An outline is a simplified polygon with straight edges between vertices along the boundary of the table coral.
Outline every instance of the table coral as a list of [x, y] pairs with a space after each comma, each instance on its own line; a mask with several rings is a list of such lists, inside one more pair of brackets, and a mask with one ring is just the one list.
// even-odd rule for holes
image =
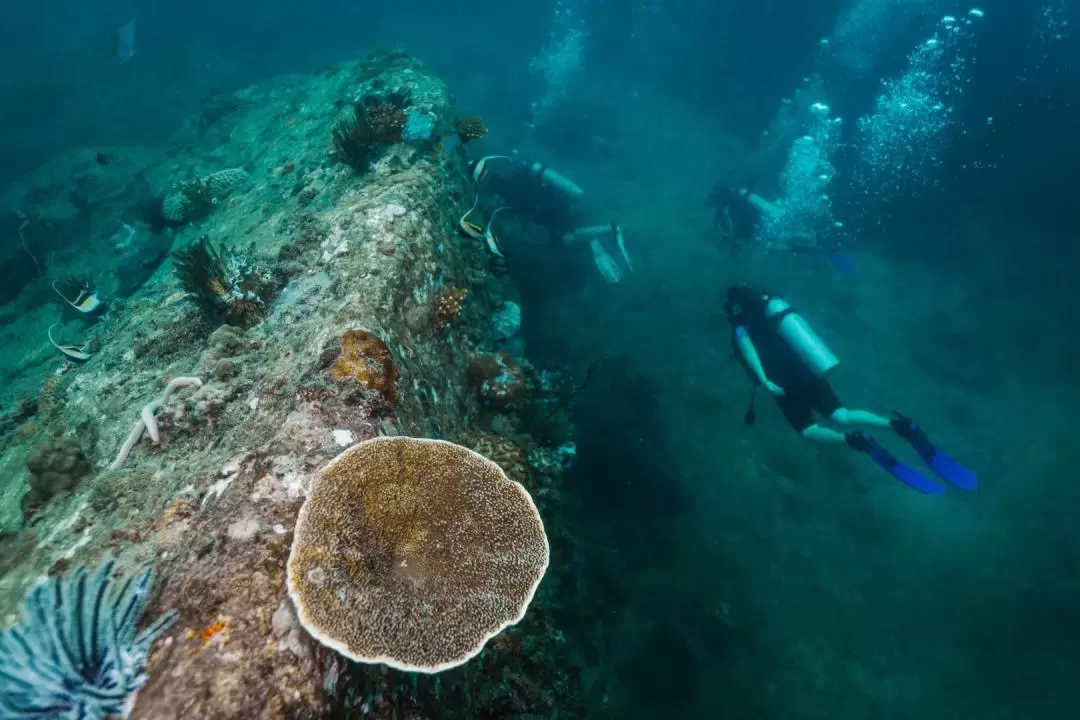
[[300, 512], [288, 566], [288, 587], [303, 626], [321, 642], [357, 662], [385, 664], [406, 671], [437, 672], [465, 663], [481, 651], [488, 640], [522, 619], [549, 564], [549, 550], [543, 523], [527, 490], [509, 479], [497, 464], [464, 447], [443, 441], [403, 437], [380, 437], [354, 446], [326, 465], [312, 481], [308, 497]]

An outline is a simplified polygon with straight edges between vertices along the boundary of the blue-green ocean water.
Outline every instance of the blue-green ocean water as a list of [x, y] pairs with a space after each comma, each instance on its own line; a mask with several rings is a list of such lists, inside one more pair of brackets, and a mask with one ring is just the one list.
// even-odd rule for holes
[[[1066, 0], [972, 4], [939, 0], [765, 1], [636, 0], [312, 2], [8, 2], [0, 24], [0, 183], [14, 182], [60, 153], [133, 144], [158, 148], [167, 163], [169, 133], [224, 93], [286, 73], [316, 73], [382, 46], [405, 48], [425, 61], [491, 129], [483, 148], [554, 167], [587, 190], [574, 219], [587, 226], [615, 222], [624, 229], [631, 268], [608, 246], [623, 275], [611, 284], [584, 245], [569, 247], [544, 232], [548, 209], [503, 231], [509, 274], [521, 291], [525, 353], [538, 366], [594, 369], [574, 404], [578, 457], [568, 476], [577, 583], [560, 589], [566, 653], [547, 660], [574, 666], [585, 717], [786, 719], [863, 718], [1073, 718], [1080, 706], [1080, 553], [1075, 408], [1080, 396], [1080, 345], [1074, 298], [1078, 254], [1075, 188], [1080, 58], [1076, 5]], [[980, 473], [978, 490], [921, 496], [848, 447], [814, 445], [794, 433], [765, 393], [758, 393], [756, 424], [743, 422], [751, 385], [733, 356], [723, 306], [725, 289], [743, 280], [773, 289], [792, 301], [841, 360], [829, 378], [845, 406], [913, 415], [945, 450]], [[722, 236], [710, 196], [717, 187], [748, 188], [786, 210], [737, 243]], [[23, 209], [11, 206], [0, 221], [0, 301], [12, 302], [35, 274], [19, 244]], [[138, 29], [131, 58], [117, 48], [117, 30], [134, 16]], [[903, 462], [919, 463], [901, 439], [876, 431]]]

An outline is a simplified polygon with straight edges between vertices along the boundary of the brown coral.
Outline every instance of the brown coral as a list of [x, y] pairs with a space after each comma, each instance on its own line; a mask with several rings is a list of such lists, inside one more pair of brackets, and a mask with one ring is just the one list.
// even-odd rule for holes
[[498, 464], [510, 478], [526, 487], [530, 486], [531, 474], [529, 461], [525, 451], [513, 441], [507, 438], [496, 435], [483, 435], [471, 444], [474, 451]]
[[27, 468], [30, 472], [30, 490], [22, 497], [22, 509], [25, 517], [30, 518], [53, 497], [67, 494], [85, 477], [92, 473], [93, 469], [78, 442], [69, 438], [50, 439], [39, 445], [31, 452], [26, 461]]
[[372, 332], [361, 329], [354, 329], [344, 333], [340, 339], [340, 353], [330, 366], [329, 373], [331, 378], [340, 382], [356, 382], [366, 389], [380, 393], [392, 407], [396, 405], [398, 398], [397, 382], [398, 372], [393, 363], [390, 351], [386, 344]]
[[288, 587], [302, 624], [316, 639], [354, 661], [386, 664], [405, 671], [438, 672], [464, 663], [480, 652], [487, 641], [522, 618], [549, 563], [549, 548], [541, 518], [527, 490], [508, 479], [498, 465], [468, 449], [445, 441], [398, 437], [380, 437], [355, 445], [333, 460], [313, 478], [307, 499], [300, 510], [288, 566]]
[[460, 313], [467, 291], [453, 286], [445, 286], [433, 301], [433, 324], [436, 329], [444, 329]]
[[400, 142], [406, 122], [406, 114], [404, 110], [389, 103], [382, 103], [367, 109], [366, 114], [368, 122], [374, 134], [384, 142], [391, 143]]
[[456, 126], [457, 132], [463, 143], [483, 137], [487, 133], [488, 129], [479, 116], [469, 116], [458, 119]]
[[484, 354], [473, 356], [467, 370], [467, 379], [476, 391], [480, 399], [486, 406], [497, 409], [504, 409], [518, 404], [525, 398], [527, 387], [525, 370], [520, 363], [507, 353], [501, 352], [494, 354]]

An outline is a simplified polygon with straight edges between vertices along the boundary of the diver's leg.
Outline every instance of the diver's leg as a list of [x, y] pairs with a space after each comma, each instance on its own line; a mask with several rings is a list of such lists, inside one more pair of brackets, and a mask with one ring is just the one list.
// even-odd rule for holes
[[812, 396], [804, 392], [802, 387], [797, 381], [785, 384], [785, 394], [774, 398], [785, 418], [794, 430], [807, 439], [816, 442], [832, 444], [837, 444], [845, 442], [845, 437], [842, 433], [816, 423], [814, 416], [814, 409], [811, 402]]
[[852, 410], [840, 406], [828, 415], [832, 420], [841, 425], [849, 426], [853, 425], [886, 428], [890, 427], [890, 421], [889, 419], [868, 411], [862, 410]]
[[801, 433], [804, 438], [817, 442], [829, 444], [840, 444], [846, 442], [846, 436], [836, 430], [814, 423], [803, 429]]
[[844, 407], [829, 383], [823, 378], [817, 377], [807, 387], [806, 392], [810, 396], [813, 409], [822, 415], [828, 417], [838, 424], [844, 426], [864, 426], [885, 428], [890, 427], [890, 419], [862, 410], [852, 410]]

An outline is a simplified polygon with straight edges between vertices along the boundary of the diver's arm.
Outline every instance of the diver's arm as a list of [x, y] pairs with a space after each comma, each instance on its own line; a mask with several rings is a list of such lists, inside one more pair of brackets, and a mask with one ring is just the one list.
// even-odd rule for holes
[[786, 393], [783, 388], [769, 380], [766, 375], [759, 356], [745, 327], [737, 326], [735, 330], [737, 348], [742, 355], [758, 383], [765, 386], [768, 391], [775, 396], [782, 396]]
[[757, 382], [764, 385], [769, 382], [755, 347], [745, 327], [740, 326], [735, 328], [736, 346], [738, 350], [746, 362]]

